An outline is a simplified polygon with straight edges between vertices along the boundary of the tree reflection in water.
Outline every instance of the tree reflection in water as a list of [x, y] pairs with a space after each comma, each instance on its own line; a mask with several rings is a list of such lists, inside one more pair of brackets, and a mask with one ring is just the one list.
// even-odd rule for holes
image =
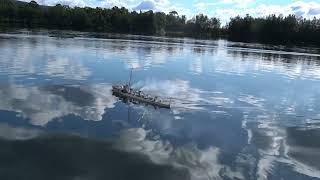
[[61, 180], [88, 179], [92, 180], [97, 179], [101, 179], [124, 180], [128, 179], [137, 180], [147, 180], [151, 179], [158, 180], [186, 180], [190, 179], [188, 171], [182, 168], [177, 168], [167, 165], [157, 165], [153, 163], [145, 156], [134, 153], [123, 152], [113, 147], [112, 143], [104, 141], [100, 141], [85, 139], [77, 136], [63, 135], [48, 135], [35, 130], [19, 129], [4, 125], [0, 125], [1, 129], [6, 128], [17, 135], [22, 131], [26, 134], [38, 134], [38, 136], [23, 140], [12, 134], [8, 136], [1, 134], [0, 145], [0, 179], [13, 179], [20, 180], [24, 179], [41, 180], [45, 179], [50, 180]]

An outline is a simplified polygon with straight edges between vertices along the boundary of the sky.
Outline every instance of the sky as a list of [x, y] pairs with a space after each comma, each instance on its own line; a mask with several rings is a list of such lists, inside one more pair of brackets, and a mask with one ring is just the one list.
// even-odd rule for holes
[[179, 15], [186, 15], [188, 19], [200, 13], [208, 15], [210, 17], [219, 17], [223, 23], [227, 23], [229, 19], [238, 15], [243, 16], [247, 14], [257, 17], [265, 16], [270, 14], [285, 15], [293, 14], [307, 18], [320, 17], [320, 0], [36, 0], [39, 4], [48, 5], [54, 5], [58, 3], [71, 6], [78, 6], [82, 7], [86, 6], [93, 7], [100, 7], [109, 8], [115, 6], [128, 8], [130, 10], [142, 11], [147, 10], [161, 11], [167, 13], [174, 10], [178, 12]]

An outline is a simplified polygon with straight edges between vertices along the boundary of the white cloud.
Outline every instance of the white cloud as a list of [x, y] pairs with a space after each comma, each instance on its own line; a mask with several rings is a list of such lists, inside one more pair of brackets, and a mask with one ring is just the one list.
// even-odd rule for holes
[[132, 9], [134, 10], [157, 10], [157, 8], [156, 4], [152, 1], [148, 1], [150, 0], [146, 1], [143, 1], [137, 6]]
[[197, 9], [197, 10], [204, 11], [206, 8], [207, 4], [203, 2], [199, 2], [194, 5]]
[[320, 17], [320, 3], [318, 2], [308, 2], [298, 1], [290, 5], [289, 6], [294, 14], [298, 16], [309, 17], [307, 18], [312, 18], [313, 16]]
[[[87, 6], [87, 3], [85, 1], [81, 0], [35, 0], [38, 4], [45, 5], [53, 6], [57, 4], [67, 5], [73, 7], [77, 6], [78, 7], [82, 7]], [[24, 0], [24, 1], [29, 2], [28, 0]]]
[[204, 11], [209, 7], [210, 7], [223, 4], [223, 2], [206, 3], [204, 2], [197, 1], [194, 5], [195, 8], [199, 11]]
[[255, 1], [253, 0], [222, 0], [222, 3], [227, 4], [232, 4], [236, 6], [237, 7], [246, 7], [251, 3]]
[[316, 7], [318, 8], [311, 8], [308, 13], [310, 15], [319, 15], [320, 13], [320, 7]]
[[179, 4], [175, 4], [170, 6], [169, 5], [168, 9], [167, 9], [162, 12], [166, 12], [167, 13], [171, 11], [176, 11], [180, 14], [178, 15], [186, 15], [186, 17], [190, 19], [191, 18], [194, 16], [194, 12], [191, 9], [185, 8], [181, 5]]
[[[44, 5], [48, 5], [53, 6], [57, 4], [67, 5], [71, 7], [76, 7], [74, 6], [81, 7], [97, 7], [110, 8], [115, 6], [122, 7], [128, 7], [132, 6], [135, 2], [135, 0], [93, 0], [87, 1], [89, 0], [34, 0], [39, 4]], [[28, 2], [30, 1], [28, 0], [22, 0]]]
[[295, 15], [307, 18], [320, 17], [320, 2], [316, 1], [307, 2], [303, 1], [296, 1], [291, 3], [287, 5], [269, 4], [264, 4], [262, 0], [258, 5], [255, 0], [221, 0], [214, 2], [206, 2], [202, 0], [196, 0], [193, 4], [193, 8], [189, 8], [184, 4], [178, 4], [173, 1], [167, 0], [36, 0], [39, 4], [54, 5], [58, 3], [71, 6], [78, 6], [82, 7], [86, 6], [93, 7], [99, 7], [110, 8], [115, 6], [128, 8], [129, 10], [144, 11], [148, 10], [159, 11], [167, 13], [174, 10], [178, 12], [181, 15], [186, 15], [190, 20], [195, 14], [202, 13], [212, 16], [219, 17], [224, 24], [229, 21], [230, 17], [234, 17], [238, 15], [242, 16], [249, 14], [255, 17], [259, 17], [266, 16], [270, 14], [283, 15], [295, 14]]
[[189, 12], [188, 10], [184, 8], [180, 5], [175, 4], [171, 4], [169, 0], [144, 0], [137, 5], [133, 7], [132, 8], [132, 9], [137, 11], [140, 10], [144, 11], [147, 10], [159, 11], [167, 13], [174, 10], [178, 12], [183, 12], [183, 14], [185, 14], [184, 12]]
[[250, 3], [254, 2], [254, 0], [223, 0], [216, 2], [205, 2], [198, 0], [194, 3], [194, 8], [195, 6], [197, 10], [204, 11], [208, 8], [210, 7], [210, 8], [214, 6], [224, 5], [228, 5], [232, 7], [241, 8], [247, 7]]
[[[286, 16], [290, 14], [293, 14], [297, 16], [301, 16], [307, 18], [320, 17], [320, 3], [312, 2], [308, 2], [298, 1], [293, 3], [292, 3], [285, 6], [277, 5], [271, 5], [261, 4], [256, 7], [248, 8], [221, 8], [214, 10], [211, 14], [212, 16], [219, 17], [223, 23], [225, 23], [229, 21], [231, 17], [234, 17], [238, 15], [243, 17], [247, 14], [248, 14], [254, 17], [263, 17], [267, 16], [271, 14], [282, 15]], [[225, 0], [228, 1], [230, 0]]]
[[[169, 0], [34, 0], [38, 3], [42, 5], [48, 5], [53, 6], [57, 4], [67, 5], [71, 7], [94, 7], [111, 8], [115, 6], [121, 7], [125, 7], [130, 10], [134, 10], [138, 11], [140, 10], [145, 11], [150, 10], [163, 12], [167, 13], [174, 10], [181, 14], [186, 15], [190, 19], [193, 15], [192, 10], [184, 7], [182, 4], [171, 3]], [[22, 0], [28, 2], [30, 1], [28, 0]]]

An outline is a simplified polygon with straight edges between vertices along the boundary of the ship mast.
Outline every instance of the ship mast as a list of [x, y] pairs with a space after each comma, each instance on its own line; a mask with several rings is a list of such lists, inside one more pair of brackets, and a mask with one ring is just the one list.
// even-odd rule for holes
[[129, 85], [128, 83], [129, 89], [131, 86], [132, 72], [133, 68], [131, 68], [129, 81]]

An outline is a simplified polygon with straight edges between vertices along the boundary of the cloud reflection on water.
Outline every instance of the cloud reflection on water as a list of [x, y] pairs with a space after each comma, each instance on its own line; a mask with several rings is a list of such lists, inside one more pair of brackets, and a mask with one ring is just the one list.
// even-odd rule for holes
[[[243, 148], [243, 153], [238, 156], [240, 166], [247, 166], [251, 169], [258, 169], [251, 176], [261, 180], [268, 179], [274, 175], [274, 169], [283, 164], [292, 167], [297, 173], [312, 177], [320, 177], [317, 169], [302, 162], [293, 156], [289, 156], [286, 150], [295, 151], [299, 150], [300, 156], [304, 155], [309, 151], [304, 151], [286, 144], [287, 138], [293, 138], [287, 136], [285, 125], [291, 126], [285, 122], [281, 122], [281, 119], [287, 116], [298, 114], [300, 109], [304, 107], [304, 104], [298, 103], [300, 99], [293, 101], [289, 94], [276, 100], [283, 103], [276, 106], [272, 106], [273, 102], [267, 101], [267, 97], [239, 93], [236, 99], [227, 96], [223, 93], [211, 93], [190, 87], [187, 81], [178, 80], [166, 81], [158, 81], [154, 79], [149, 80], [138, 82], [134, 87], [141, 87], [142, 90], [153, 94], [164, 95], [168, 97], [173, 96], [179, 98], [173, 102], [180, 105], [178, 106], [173, 106], [173, 111], [180, 112], [179, 106], [185, 108], [186, 112], [191, 110], [195, 111], [208, 110], [204, 103], [214, 105], [220, 105], [225, 108], [238, 108], [244, 113], [243, 128], [247, 130], [248, 134], [248, 146]], [[142, 146], [135, 150], [137, 142], [135, 141], [132, 143], [128, 143], [127, 146], [132, 146], [132, 150], [146, 152], [152, 156], [157, 156], [153, 152], [158, 151]], [[259, 156], [252, 156], [251, 153], [247, 154], [246, 149], [250, 147], [255, 147]], [[140, 135], [137, 141], [142, 141], [146, 135]], [[148, 142], [147, 144], [156, 146], [157, 142]], [[245, 179], [243, 174], [240, 176], [238, 171], [236, 176]], [[215, 178], [221, 177], [219, 173], [215, 172]], [[173, 149], [165, 145], [164, 149]], [[228, 176], [236, 172], [227, 172]], [[185, 104], [181, 102], [194, 102]], [[228, 115], [228, 109], [224, 109]], [[220, 164], [215, 161], [217, 167]], [[311, 105], [309, 101], [308, 105], [315, 106], [315, 104]], [[170, 154], [170, 152], [163, 152], [166, 154]], [[143, 131], [139, 128], [138, 132]], [[191, 167], [190, 172], [194, 171]], [[200, 108], [194, 108], [194, 105]], [[296, 123], [291, 121], [292, 125]], [[199, 172], [193, 172], [195, 175]], [[317, 163], [316, 167], [320, 167]], [[282, 112], [282, 109], [287, 110]], [[166, 129], [171, 128], [166, 126]], [[216, 167], [214, 169], [220, 169]]]
[[80, 63], [76, 60], [72, 60], [65, 58], [59, 58], [52, 60], [48, 60], [47, 64], [45, 66], [44, 70], [44, 74], [50, 77], [62, 77], [69, 80], [84, 80], [88, 78], [91, 74], [91, 71], [90, 71]]
[[[113, 108], [116, 100], [111, 93], [111, 86], [107, 84], [101, 84], [86, 86], [81, 86], [75, 87], [66, 85], [38, 86], [26, 86], [10, 83], [0, 85], [0, 96], [1, 100], [0, 105], [0, 109], [21, 113], [24, 117], [30, 119], [30, 124], [44, 126], [49, 122], [56, 118], [60, 118], [70, 114], [78, 115], [79, 116], [86, 120], [92, 120], [97, 121], [101, 120], [106, 108]], [[79, 96], [83, 96], [80, 99]], [[103, 95], [100, 93], [104, 92]]]
[[1, 123], [0, 124], [0, 139], [11, 140], [25, 140], [32, 139], [41, 135], [44, 133], [42, 130], [34, 129], [29, 129], [18, 127], [13, 127], [7, 124]]
[[133, 87], [141, 90], [144, 92], [157, 96], [166, 98], [171, 100], [172, 109], [175, 114], [180, 114], [181, 112], [205, 110], [209, 109], [205, 106], [212, 108], [215, 106], [225, 106], [234, 102], [227, 97], [223, 97], [223, 93], [222, 95], [221, 92], [208, 92], [195, 88], [191, 87], [189, 82], [184, 80], [179, 79], [169, 80], [158, 80], [154, 78], [143, 80], [133, 84]]
[[[259, 157], [254, 157], [256, 162], [257, 170], [256, 175], [258, 179], [264, 180], [273, 177], [276, 168], [283, 164], [290, 167], [295, 170], [298, 174], [307, 176], [320, 178], [319, 170], [320, 166], [320, 163], [310, 164], [312, 160], [308, 162], [309, 151], [307, 146], [298, 147], [298, 146], [293, 145], [297, 143], [296, 138], [303, 141], [308, 141], [312, 144], [317, 144], [315, 136], [308, 131], [304, 131], [306, 136], [298, 136], [291, 133], [294, 128], [290, 128], [290, 126], [294, 126], [281, 121], [281, 114], [279, 114], [278, 109], [273, 109], [267, 106], [265, 100], [259, 101], [253, 100], [251, 99], [258, 99], [247, 96], [251, 98], [240, 99], [245, 100], [249, 103], [257, 106], [262, 110], [248, 109], [245, 112], [243, 123], [243, 128], [247, 130], [248, 134], [248, 146], [252, 146], [256, 147], [259, 155]], [[320, 150], [318, 146], [311, 150], [312, 151], [316, 152]], [[313, 154], [314, 158], [319, 155]], [[246, 164], [251, 164], [251, 162], [246, 162]], [[251, 156], [250, 153], [245, 156]], [[297, 152], [296, 156], [292, 155]], [[311, 137], [313, 138], [307, 138], [307, 136]]]
[[241, 51], [237, 51], [235, 48], [231, 48], [226, 51], [221, 49], [221, 56], [226, 57], [233, 60], [237, 59], [237, 63], [228, 63], [229, 67], [225, 64], [226, 60], [221, 62], [218, 70], [223, 72], [224, 70], [228, 71], [233, 70], [232, 72], [240, 74], [247, 73], [255, 73], [259, 74], [271, 72], [286, 76], [291, 79], [320, 79], [320, 68], [318, 60], [320, 59], [320, 56], [312, 56], [312, 54], [302, 54], [291, 52], [285, 52], [288, 54], [281, 54], [277, 51], [273, 51], [266, 54], [263, 50], [254, 52], [247, 51], [247, 48], [245, 52]]
[[[0, 109], [21, 113], [32, 125], [46, 126], [49, 122], [72, 114], [87, 120], [97, 121], [109, 120], [123, 124], [119, 144], [125, 150], [139, 152], [146, 155], [153, 161], [160, 164], [168, 164], [189, 169], [194, 179], [235, 179], [258, 179], [279, 178], [276, 173], [288, 171], [288, 178], [311, 177], [319, 177], [319, 162], [314, 159], [319, 157], [319, 147], [310, 145], [317, 144], [319, 123], [315, 118], [319, 117], [319, 87], [317, 83], [320, 78], [319, 58], [313, 54], [286, 52], [253, 47], [242, 47], [226, 41], [206, 41], [185, 39], [157, 42], [163, 38], [138, 37], [134, 40], [81, 38], [63, 39], [49, 38], [45, 36], [23, 36], [0, 40], [1, 52], [0, 74], [6, 77], [0, 88]], [[111, 95], [111, 84], [100, 83], [126, 79], [122, 69], [136, 68], [138, 82], [133, 86], [153, 95], [173, 97], [173, 113], [137, 105], [135, 117], [133, 121], [126, 121], [119, 117], [124, 114], [121, 107], [127, 107], [124, 103], [115, 104], [116, 98]], [[13, 129], [4, 125], [0, 125], [4, 133], [13, 138], [33, 138], [33, 134], [21, 129]], [[41, 76], [39, 84], [35, 79], [42, 75], [52, 83], [58, 81], [57, 85], [46, 86]], [[114, 109], [113, 116], [103, 119], [107, 107]], [[151, 128], [158, 139], [150, 139], [148, 135]], [[35, 85], [28, 85], [23, 80], [27, 79]], [[298, 126], [312, 128], [308, 129], [293, 128]], [[74, 85], [62, 85], [65, 81]], [[85, 80], [90, 83], [78, 83]], [[19, 77], [24, 77], [18, 82]]]
[[150, 140], [146, 137], [148, 132], [141, 128], [133, 129], [124, 130], [121, 134], [119, 140], [116, 141], [116, 146], [122, 150], [130, 152], [137, 152], [142, 153], [146, 155], [154, 162], [158, 164], [169, 165], [174, 165], [172, 166], [187, 168], [191, 175], [191, 179], [196, 180], [215, 179], [219, 179], [227, 178], [235, 179], [233, 178], [243, 179], [241, 172], [236, 172], [232, 171], [230, 167], [221, 164], [218, 159], [219, 159], [220, 152], [219, 148], [211, 147], [205, 150], [198, 149], [196, 145], [192, 144], [187, 144], [183, 146], [176, 147], [171, 144], [170, 141], [154, 140]]
[[38, 130], [30, 129], [18, 128], [3, 124], [0, 124], [0, 128], [9, 134], [4, 134], [0, 131], [0, 167], [1, 171], [0, 176], [1, 179], [27, 179], [40, 180], [45, 179], [52, 180], [61, 179], [59, 180], [89, 179], [94, 180], [103, 179], [124, 180], [122, 179], [143, 180], [147, 180], [151, 179], [158, 180], [186, 180], [190, 179], [189, 172], [183, 168], [174, 167], [171, 165], [162, 165], [154, 163], [149, 160], [147, 156], [131, 152], [124, 152], [114, 148], [114, 144], [110, 142], [82, 138], [77, 136], [67, 135], [57, 135], [42, 133]]

